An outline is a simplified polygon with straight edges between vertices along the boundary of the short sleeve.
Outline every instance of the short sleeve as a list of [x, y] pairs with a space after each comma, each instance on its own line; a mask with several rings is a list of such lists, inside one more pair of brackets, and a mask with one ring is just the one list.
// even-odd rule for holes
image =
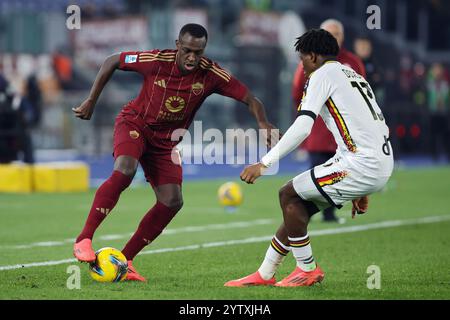
[[243, 101], [243, 100], [246, 95], [248, 91], [248, 88], [241, 82], [232, 76], [231, 76], [227, 79], [218, 78], [217, 85], [215, 92], [224, 96], [230, 97], [235, 99], [239, 101]]
[[151, 68], [154, 63], [150, 58], [154, 53], [150, 52], [132, 51], [126, 52], [121, 52], [120, 57], [120, 62], [119, 69], [126, 71], [134, 71], [142, 74], [146, 74]]
[[307, 112], [311, 112], [317, 116], [320, 112], [323, 106], [328, 99], [331, 95], [332, 88], [331, 83], [329, 78], [324, 71], [319, 73], [317, 71], [311, 75], [305, 86], [304, 96], [302, 100], [298, 110], [299, 114]]

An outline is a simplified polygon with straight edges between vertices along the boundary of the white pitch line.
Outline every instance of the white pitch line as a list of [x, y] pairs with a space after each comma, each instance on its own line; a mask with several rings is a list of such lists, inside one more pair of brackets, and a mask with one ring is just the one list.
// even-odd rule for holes
[[[363, 225], [344, 227], [320, 230], [314, 230], [309, 232], [309, 236], [318, 236], [349, 233], [378, 229], [389, 228], [403, 226], [413, 225], [434, 223], [446, 221], [450, 221], [450, 215], [444, 215], [405, 220], [391, 220], [382, 222]], [[144, 251], [139, 254], [140, 255], [163, 253], [181, 251], [197, 250], [203, 248], [219, 247], [226, 246], [270, 241], [274, 235], [266, 235], [268, 236], [253, 237], [244, 239], [223, 241], [206, 243], [177, 247], [156, 249]], [[11, 265], [0, 266], [0, 271], [10, 270], [33, 267], [58, 265], [76, 262], [76, 259], [66, 259], [60, 260]]]
[[[191, 226], [172, 229], [167, 229], [162, 232], [163, 235], [170, 235], [183, 233], [187, 233], [207, 231], [218, 230], [222, 230], [230, 228], [245, 228], [255, 226], [272, 224], [275, 220], [271, 219], [256, 219], [258, 220], [244, 221], [235, 222], [220, 224], [214, 224], [199, 226]], [[36, 247], [49, 247], [60, 246], [68, 244], [72, 244], [76, 239], [66, 239], [59, 241], [48, 241], [36, 242], [28, 244], [5, 246], [0, 246], [0, 248], [15, 249], [28, 249]], [[127, 233], [125, 234], [114, 234], [99, 236], [98, 239], [103, 241], [116, 240], [125, 238], [129, 238], [134, 233]]]

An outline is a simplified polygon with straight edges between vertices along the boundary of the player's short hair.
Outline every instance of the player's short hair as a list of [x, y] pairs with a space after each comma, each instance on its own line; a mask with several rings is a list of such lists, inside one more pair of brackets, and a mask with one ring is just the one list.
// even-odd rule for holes
[[325, 56], [337, 56], [339, 52], [339, 46], [336, 39], [327, 31], [323, 29], [311, 29], [298, 38], [295, 44], [295, 50], [302, 53], [314, 53]]
[[205, 37], [206, 40], [208, 40], [208, 35], [207, 31], [202, 25], [193, 23], [191, 23], [184, 25], [181, 29], [179, 33], [179, 35], [180, 39], [184, 34], [188, 33], [194, 37], [196, 38], [200, 38]]

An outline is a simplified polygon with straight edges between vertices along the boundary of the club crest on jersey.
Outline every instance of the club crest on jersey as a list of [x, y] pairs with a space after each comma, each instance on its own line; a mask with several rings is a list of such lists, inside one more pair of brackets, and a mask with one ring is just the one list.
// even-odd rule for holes
[[185, 106], [185, 104], [186, 104], [184, 99], [178, 96], [172, 96], [165, 100], [165, 106], [169, 111], [174, 113], [177, 112], [181, 111]]
[[192, 85], [192, 91], [195, 95], [199, 95], [203, 92], [204, 86], [202, 83], [198, 82]]
[[137, 62], [137, 55], [126, 55], [125, 58], [125, 63], [133, 63]]
[[139, 138], [140, 135], [139, 132], [135, 131], [137, 130], [133, 130], [129, 132], [129, 134], [132, 139], [136, 139]]

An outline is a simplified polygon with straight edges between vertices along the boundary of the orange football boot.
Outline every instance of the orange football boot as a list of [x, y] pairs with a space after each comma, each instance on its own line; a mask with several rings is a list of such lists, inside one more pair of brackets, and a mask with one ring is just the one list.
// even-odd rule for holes
[[126, 280], [131, 281], [139, 281], [144, 282], [148, 281], [144, 277], [140, 275], [132, 265], [132, 261], [130, 259], [128, 262], [128, 272], [126, 278]]
[[232, 280], [225, 283], [224, 286], [229, 287], [237, 287], [258, 286], [271, 286], [275, 284], [276, 280], [273, 276], [272, 278], [268, 280], [264, 280], [261, 276], [258, 270], [256, 272], [245, 277], [236, 280]]
[[320, 283], [324, 278], [324, 274], [318, 265], [313, 271], [307, 272], [304, 271], [297, 266], [293, 272], [288, 276], [282, 280], [276, 283], [275, 286], [280, 287], [289, 287], [306, 286], [310, 286], [316, 283]]
[[94, 251], [92, 247], [92, 240], [87, 238], [86, 238], [74, 244], [73, 253], [76, 258], [81, 262], [93, 262], [96, 260], [96, 256]]

